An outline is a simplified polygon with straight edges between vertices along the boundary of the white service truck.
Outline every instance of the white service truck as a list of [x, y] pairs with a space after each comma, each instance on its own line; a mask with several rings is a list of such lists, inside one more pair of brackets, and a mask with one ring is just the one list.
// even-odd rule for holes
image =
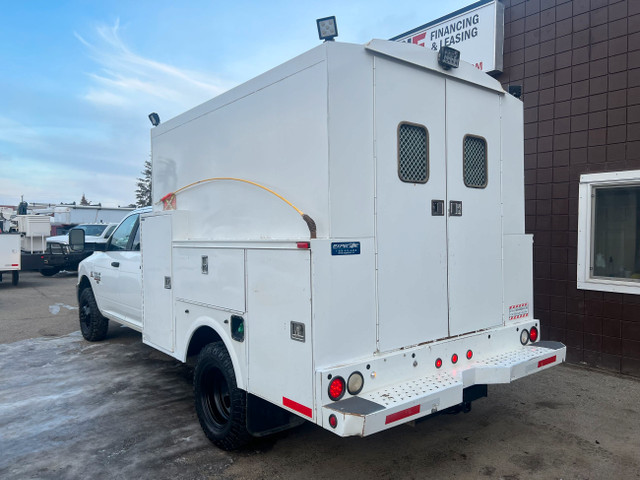
[[540, 341], [540, 322], [533, 317], [532, 236], [524, 233], [523, 103], [504, 92], [499, 82], [468, 64], [453, 68], [430, 50], [409, 44], [374, 40], [365, 45], [325, 43], [151, 130], [154, 207], [131, 213], [115, 230], [105, 252], [97, 252], [80, 264], [78, 286], [80, 325], [86, 340], [104, 339], [109, 319], [142, 331], [143, 342], [182, 361], [197, 355], [194, 377], [195, 408], [205, 433], [217, 446], [232, 450], [252, 438], [308, 420], [341, 436], [365, 436], [451, 408], [469, 409], [470, 401], [486, 395], [486, 384], [506, 383], [564, 362], [567, 347], [559, 343]]
[[16, 286], [19, 282], [19, 272], [21, 268], [21, 242], [22, 238], [20, 234], [16, 233], [0, 233], [0, 281], [2, 281], [3, 274], [11, 273], [12, 277], [12, 285]]

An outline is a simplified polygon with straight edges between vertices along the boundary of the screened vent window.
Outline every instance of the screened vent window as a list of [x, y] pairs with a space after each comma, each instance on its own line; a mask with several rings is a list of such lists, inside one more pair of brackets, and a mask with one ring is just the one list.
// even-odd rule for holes
[[413, 124], [401, 123], [398, 129], [398, 174], [401, 181], [412, 183], [426, 183], [429, 176], [428, 151], [428, 133], [425, 127]]
[[467, 187], [476, 188], [483, 188], [487, 186], [487, 149], [486, 140], [482, 138], [471, 136], [465, 136], [464, 141], [464, 182]]

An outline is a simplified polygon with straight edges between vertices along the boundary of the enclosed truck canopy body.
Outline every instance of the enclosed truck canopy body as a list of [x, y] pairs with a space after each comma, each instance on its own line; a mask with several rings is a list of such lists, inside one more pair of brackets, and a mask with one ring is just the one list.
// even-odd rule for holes
[[223, 341], [230, 355], [238, 388], [343, 435], [366, 435], [467, 401], [474, 386], [507, 382], [564, 361], [565, 346], [538, 341], [539, 322], [533, 318], [532, 273], [532, 237], [524, 233], [523, 135], [522, 102], [505, 93], [497, 81], [466, 63], [447, 71], [438, 64], [436, 53], [414, 45], [374, 40], [365, 46], [328, 42], [153, 129], [152, 140], [154, 209], [141, 217], [143, 311], [143, 341], [184, 361], [206, 337]]

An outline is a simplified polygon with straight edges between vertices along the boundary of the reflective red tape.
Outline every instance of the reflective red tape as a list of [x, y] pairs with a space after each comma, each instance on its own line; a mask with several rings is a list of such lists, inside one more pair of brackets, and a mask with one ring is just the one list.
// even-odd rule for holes
[[312, 409], [285, 397], [283, 397], [283, 405], [312, 419]]
[[556, 361], [556, 357], [555, 355], [553, 356], [548, 358], [540, 361], [538, 363], [538, 368], [540, 368], [547, 365], [552, 363]]
[[416, 414], [420, 412], [420, 405], [416, 405], [416, 406], [391, 414], [386, 417], [385, 424], [389, 424], [408, 417]]

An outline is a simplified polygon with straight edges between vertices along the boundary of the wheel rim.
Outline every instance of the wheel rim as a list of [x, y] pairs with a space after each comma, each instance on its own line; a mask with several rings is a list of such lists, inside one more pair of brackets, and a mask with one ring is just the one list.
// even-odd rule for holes
[[85, 328], [85, 329], [90, 327], [91, 319], [91, 310], [89, 306], [86, 302], [83, 302], [83, 303], [80, 308], [80, 318], [81, 326]]
[[212, 368], [203, 375], [203, 383], [202, 396], [204, 409], [209, 421], [217, 428], [223, 428], [229, 422], [231, 414], [231, 399], [228, 384], [224, 376], [220, 370], [216, 368]]

